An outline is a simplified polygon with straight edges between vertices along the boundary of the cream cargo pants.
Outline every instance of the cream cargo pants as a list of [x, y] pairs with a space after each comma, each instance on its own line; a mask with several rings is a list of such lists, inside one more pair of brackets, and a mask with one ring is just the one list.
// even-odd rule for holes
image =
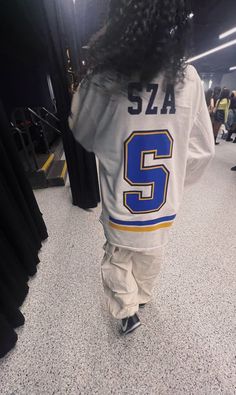
[[105, 254], [102, 263], [102, 276], [104, 288], [109, 310], [111, 314], [114, 318], [121, 319], [131, 316], [138, 312], [139, 304], [146, 303], [150, 301], [155, 282], [160, 271], [161, 264], [163, 260], [163, 247], [151, 251], [137, 252], [112, 245], [107, 242], [104, 246]]

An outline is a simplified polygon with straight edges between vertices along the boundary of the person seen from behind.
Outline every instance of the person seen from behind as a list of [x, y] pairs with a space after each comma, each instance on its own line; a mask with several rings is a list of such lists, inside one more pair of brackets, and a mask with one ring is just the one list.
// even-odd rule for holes
[[232, 141], [235, 143], [236, 143], [236, 138], [235, 136], [234, 140], [231, 138], [233, 133], [236, 133], [236, 91], [232, 91], [230, 99], [230, 104], [228, 117], [227, 124], [228, 135], [227, 136], [226, 141]]
[[228, 115], [230, 104], [230, 90], [226, 88], [223, 88], [219, 98], [216, 103], [215, 109], [214, 112], [213, 131], [215, 140], [215, 144], [218, 145], [217, 138], [219, 131], [222, 125], [227, 123]]
[[205, 94], [206, 102], [208, 110], [210, 115], [212, 114], [215, 106], [214, 104], [213, 91], [212, 89], [208, 89]]
[[105, 26], [89, 44], [89, 71], [74, 95], [69, 123], [75, 137], [87, 150], [95, 153], [99, 161], [99, 169], [102, 199], [101, 223], [103, 224], [106, 241], [104, 248], [105, 252], [102, 264], [102, 277], [108, 308], [113, 317], [121, 321], [122, 333], [128, 334], [140, 326], [138, 311], [152, 300], [153, 289], [164, 261], [164, 246], [168, 243], [170, 230], [173, 225], [183, 197], [184, 188], [196, 183], [201, 177], [214, 154], [214, 142], [211, 123], [200, 78], [192, 65], [186, 66], [184, 59], [189, 38], [189, 9], [186, 0], [111, 0], [109, 17]]
[[216, 106], [216, 104], [220, 96], [222, 90], [220, 86], [217, 86], [214, 88], [213, 95], [214, 109]]
[[213, 126], [214, 116], [214, 111], [215, 105], [214, 96], [214, 92], [213, 90], [209, 88], [206, 92], [205, 95], [206, 102], [209, 114], [211, 119], [212, 124]]

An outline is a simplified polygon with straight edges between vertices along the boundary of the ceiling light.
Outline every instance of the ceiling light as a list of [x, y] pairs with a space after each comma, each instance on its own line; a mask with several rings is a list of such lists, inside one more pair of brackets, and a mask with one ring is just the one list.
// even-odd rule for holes
[[234, 33], [236, 33], [236, 27], [233, 28], [225, 32], [220, 35], [219, 34], [219, 39], [222, 39]]
[[233, 45], [236, 45], [236, 39], [231, 41], [230, 41], [222, 45], [216, 47], [200, 54], [189, 59], [188, 59], [186, 63], [189, 63], [199, 59], [207, 56], [213, 53], [217, 52]]
[[192, 11], [188, 16], [189, 19], [192, 19], [194, 17], [194, 13]]
[[231, 71], [236, 70], [236, 66], [232, 66], [234, 67], [230, 67], [229, 70]]

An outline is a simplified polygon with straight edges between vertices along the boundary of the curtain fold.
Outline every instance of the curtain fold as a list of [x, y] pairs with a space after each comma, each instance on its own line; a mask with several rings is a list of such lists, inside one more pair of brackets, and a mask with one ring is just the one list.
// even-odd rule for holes
[[75, 20], [73, 17], [73, 11], [69, 12], [68, 8], [73, 6], [73, 2], [66, 4], [64, 0], [52, 0], [50, 1], [44, 0], [42, 10], [41, 28], [43, 28], [45, 43], [48, 49], [48, 54], [50, 63], [52, 83], [56, 99], [58, 114], [61, 122], [61, 126], [63, 142], [68, 168], [73, 204], [85, 209], [96, 207], [100, 200], [100, 195], [98, 181], [96, 162], [94, 154], [88, 153], [80, 144], [76, 142], [68, 126], [68, 118], [70, 113], [71, 101], [71, 94], [69, 90], [68, 77], [67, 75], [68, 61], [66, 57], [67, 48], [70, 48], [72, 61], [74, 58], [74, 64], [77, 64], [76, 57], [79, 58], [80, 54], [75, 52], [80, 45], [79, 41], [79, 37], [76, 37]]
[[14, 330], [9, 324], [3, 315], [0, 312], [0, 358], [1, 358], [7, 354], [11, 348], [12, 349], [14, 347], [17, 341], [18, 337]]
[[25, 298], [28, 292], [28, 287], [27, 283], [30, 276], [35, 274], [37, 270], [37, 265], [39, 261], [38, 252], [41, 247], [41, 242], [48, 237], [47, 230], [30, 185], [26, 177], [15, 146], [4, 110], [0, 101], [0, 357], [4, 356], [14, 345], [18, 339], [14, 329], [24, 324], [24, 318], [19, 309]]

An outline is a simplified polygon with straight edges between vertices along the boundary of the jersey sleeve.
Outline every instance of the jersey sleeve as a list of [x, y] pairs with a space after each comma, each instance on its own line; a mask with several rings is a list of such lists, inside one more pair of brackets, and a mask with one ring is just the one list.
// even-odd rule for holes
[[73, 97], [71, 109], [71, 113], [69, 119], [69, 126], [76, 140], [88, 151], [93, 151], [93, 145], [96, 129], [96, 128], [92, 113], [92, 94], [90, 90], [90, 84], [86, 83], [82, 83], [78, 88]]
[[208, 165], [214, 156], [215, 152], [215, 148], [214, 141], [212, 125], [206, 103], [205, 98], [204, 91], [201, 82], [200, 77], [196, 74], [196, 90], [193, 99], [197, 106], [197, 110], [192, 129], [190, 134], [188, 150], [187, 164], [185, 182], [185, 186], [188, 186], [197, 182], [201, 177], [205, 171]]
[[94, 76], [96, 77], [87, 77], [80, 85], [75, 93], [72, 101], [71, 112], [69, 119], [69, 126], [76, 140], [88, 151], [95, 152], [94, 147], [96, 134], [98, 126], [103, 116], [108, 100], [106, 93], [105, 95], [101, 85], [101, 77]]

